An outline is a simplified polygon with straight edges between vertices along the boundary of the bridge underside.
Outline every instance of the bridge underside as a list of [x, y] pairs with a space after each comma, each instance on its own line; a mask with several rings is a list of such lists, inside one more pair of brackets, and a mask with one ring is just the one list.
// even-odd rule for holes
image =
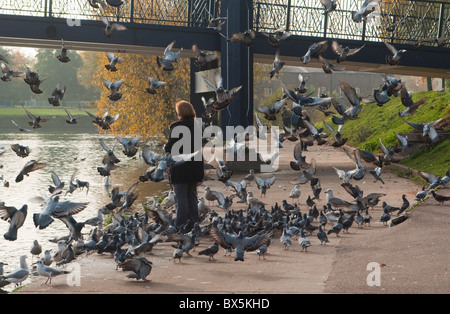
[[[185, 48], [184, 57], [190, 56], [190, 50], [194, 42], [203, 50], [221, 52], [223, 43], [220, 35], [208, 29], [200, 28], [191, 28], [142, 24], [127, 25], [127, 32], [117, 32], [115, 38], [111, 39], [105, 37], [103, 33], [103, 23], [99, 21], [81, 21], [81, 26], [69, 26], [66, 19], [50, 18], [52, 19], [2, 15], [0, 22], [1, 35], [0, 40], [0, 45], [8, 46], [61, 49], [61, 37], [72, 50], [128, 53], [135, 54], [161, 55], [164, 49], [171, 41], [176, 40], [175, 49]], [[430, 77], [450, 78], [450, 67], [447, 61], [450, 56], [450, 48], [434, 47], [423, 47], [419, 50], [412, 45], [395, 45], [398, 49], [403, 48], [409, 51], [403, 56], [399, 65], [392, 67], [385, 63], [385, 56], [388, 52], [382, 42], [365, 42], [366, 46], [360, 53], [347, 59], [342, 65], [347, 70], [354, 71], [397, 74]], [[324, 39], [317, 37], [307, 37], [295, 35], [288, 40], [284, 42], [281, 48], [281, 58], [287, 65], [309, 67], [320, 67], [318, 60], [313, 60], [304, 66], [299, 57], [305, 53], [310, 45]], [[259, 33], [253, 45], [253, 62], [272, 64], [276, 50], [268, 46], [267, 39]], [[352, 47], [362, 46], [362, 41], [338, 39], [340, 43]], [[324, 57], [331, 60], [335, 57], [329, 48]], [[227, 45], [239, 45], [234, 42]]]

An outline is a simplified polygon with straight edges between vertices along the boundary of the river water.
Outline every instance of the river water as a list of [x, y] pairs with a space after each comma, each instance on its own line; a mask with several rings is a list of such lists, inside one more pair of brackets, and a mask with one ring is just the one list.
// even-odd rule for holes
[[[19, 268], [19, 257], [26, 254], [29, 267], [33, 259], [30, 250], [34, 240], [38, 240], [43, 250], [52, 249], [55, 253], [57, 245], [48, 240], [68, 235], [68, 230], [64, 223], [57, 219], [45, 229], [41, 230], [35, 227], [32, 219], [33, 213], [41, 213], [42, 207], [38, 204], [30, 201], [31, 197], [42, 196], [47, 198], [50, 194], [48, 190], [50, 185], [54, 185], [51, 178], [50, 171], [55, 172], [65, 184], [60, 201], [89, 202], [88, 206], [81, 212], [73, 216], [78, 221], [83, 221], [97, 215], [97, 209], [110, 202], [109, 193], [113, 187], [118, 186], [120, 191], [124, 191], [137, 181], [139, 177], [148, 167], [138, 153], [135, 157], [129, 158], [122, 153], [122, 144], [116, 143], [115, 154], [120, 160], [119, 167], [111, 172], [110, 186], [105, 185], [104, 178], [98, 173], [97, 168], [103, 166], [101, 161], [105, 153], [98, 141], [101, 137], [108, 147], [112, 148], [116, 140], [113, 136], [100, 134], [60, 134], [12, 133], [0, 135], [0, 151], [5, 151], [0, 157], [0, 202], [4, 202], [6, 206], [21, 208], [23, 204], [28, 204], [28, 212], [24, 225], [19, 229], [17, 241], [8, 241], [4, 239], [3, 234], [8, 231], [9, 223], [0, 219], [0, 261], [9, 264], [4, 267], [4, 274], [9, 273]], [[139, 183], [137, 187], [139, 196], [131, 209], [140, 210], [142, 204], [156, 195], [160, 196], [170, 188], [166, 180], [158, 183], [148, 181]], [[16, 184], [15, 179], [26, 162], [33, 159], [48, 163], [48, 167], [32, 172], [22, 180]], [[71, 194], [64, 195], [71, 177], [75, 170], [77, 170], [76, 178], [82, 181], [88, 181], [90, 186], [89, 191], [77, 189]], [[23, 158], [18, 156], [9, 146], [18, 143], [31, 149], [30, 156]], [[86, 234], [94, 227], [86, 226], [82, 232]], [[11, 284], [3, 289], [7, 291], [15, 286]], [[4, 186], [9, 181], [9, 187]]]

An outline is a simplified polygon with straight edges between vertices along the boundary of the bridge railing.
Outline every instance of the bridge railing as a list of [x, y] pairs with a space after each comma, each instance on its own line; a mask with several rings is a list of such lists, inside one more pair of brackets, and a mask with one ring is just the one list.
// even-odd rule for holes
[[[438, 1], [414, 0], [410, 1], [400, 0], [383, 0], [379, 8], [369, 15], [365, 21], [356, 24], [351, 17], [351, 12], [359, 10], [363, 0], [339, 0], [336, 11], [324, 15], [324, 9], [319, 0], [254, 0], [253, 5], [253, 24], [256, 30], [269, 32], [282, 27], [297, 35], [317, 37], [342, 38], [366, 41], [388, 41], [396, 43], [414, 43], [425, 38], [450, 37], [450, 3], [446, 1]], [[425, 45], [438, 45], [433, 42], [426, 42]]]
[[119, 8], [107, 7], [104, 11], [92, 7], [87, 0], [0, 0], [0, 14], [33, 16], [39, 17], [81, 19], [84, 20], [99, 20], [100, 13], [105, 16], [110, 20], [121, 22], [154, 24], [193, 27], [202, 27], [206, 26], [209, 12], [215, 17], [220, 7], [220, 0], [131, 0], [125, 1]]

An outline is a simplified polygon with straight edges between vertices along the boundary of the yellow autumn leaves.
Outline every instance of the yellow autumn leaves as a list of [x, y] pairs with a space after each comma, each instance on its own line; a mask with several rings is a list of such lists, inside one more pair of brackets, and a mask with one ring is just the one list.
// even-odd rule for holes
[[[99, 129], [99, 132], [106, 132], [122, 136], [141, 136], [143, 140], [155, 136], [162, 135], [172, 122], [176, 120], [175, 103], [180, 100], [189, 100], [190, 90], [190, 58], [180, 58], [171, 72], [164, 71], [158, 67], [155, 56], [130, 54], [119, 54], [125, 61], [117, 65], [117, 71], [113, 72], [106, 70], [105, 65], [110, 63], [105, 53], [97, 53], [95, 63], [96, 69], [92, 83], [102, 88], [101, 98], [96, 102], [97, 115], [102, 116], [107, 111], [112, 115], [120, 114], [119, 119], [111, 126], [111, 130], [105, 131]], [[103, 79], [111, 81], [124, 81], [119, 91], [124, 94], [119, 101], [108, 100], [109, 91], [103, 84]], [[145, 91], [149, 84], [149, 76], [166, 83], [158, 89], [156, 94], [151, 95]]]

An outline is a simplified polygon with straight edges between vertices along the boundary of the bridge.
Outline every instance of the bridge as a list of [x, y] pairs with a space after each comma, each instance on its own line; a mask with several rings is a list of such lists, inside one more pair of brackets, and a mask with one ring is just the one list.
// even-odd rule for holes
[[[226, 87], [230, 88], [244, 84], [244, 88], [239, 92], [236, 102], [244, 105], [230, 106], [227, 114], [221, 120], [233, 125], [246, 125], [252, 122], [252, 117], [247, 117], [249, 108], [253, 108], [253, 62], [272, 64], [276, 50], [270, 47], [262, 32], [272, 32], [281, 27], [294, 34], [281, 45], [281, 56], [286, 65], [320, 67], [319, 61], [313, 60], [305, 66], [299, 59], [313, 42], [336, 39], [342, 44], [355, 48], [365, 44], [364, 50], [344, 62], [346, 70], [432, 77], [450, 78], [450, 41], [438, 45], [437, 41], [423, 41], [419, 49], [416, 44], [426, 38], [436, 39], [450, 37], [450, 5], [447, 1], [403, 0], [383, 0], [380, 6], [362, 22], [356, 24], [351, 18], [351, 12], [359, 9], [363, 0], [339, 0], [335, 11], [325, 14], [320, 0], [126, 0], [120, 7], [107, 9], [103, 14], [112, 22], [118, 22], [126, 26], [128, 30], [124, 32], [117, 32], [114, 38], [106, 38], [103, 33], [104, 25], [100, 20], [99, 11], [91, 7], [87, 0], [16, 0], [0, 2], [0, 45], [60, 49], [61, 37], [74, 50], [105, 51], [154, 55], [161, 55], [164, 49], [171, 41], [176, 40], [176, 48], [182, 47], [187, 50], [185, 57], [194, 42], [203, 50], [220, 52], [221, 73]], [[229, 43], [214, 30], [207, 28], [209, 11], [214, 17], [223, 16], [228, 19], [221, 32], [227, 36], [252, 28], [256, 31], [257, 35], [252, 47], [247, 47], [242, 43]], [[397, 49], [408, 49], [399, 65], [392, 67], [385, 64], [385, 56], [388, 52], [383, 42], [393, 43]], [[191, 78], [191, 101], [198, 103], [200, 96], [194, 93], [194, 80]], [[332, 60], [335, 56], [329, 49], [323, 56]]]

